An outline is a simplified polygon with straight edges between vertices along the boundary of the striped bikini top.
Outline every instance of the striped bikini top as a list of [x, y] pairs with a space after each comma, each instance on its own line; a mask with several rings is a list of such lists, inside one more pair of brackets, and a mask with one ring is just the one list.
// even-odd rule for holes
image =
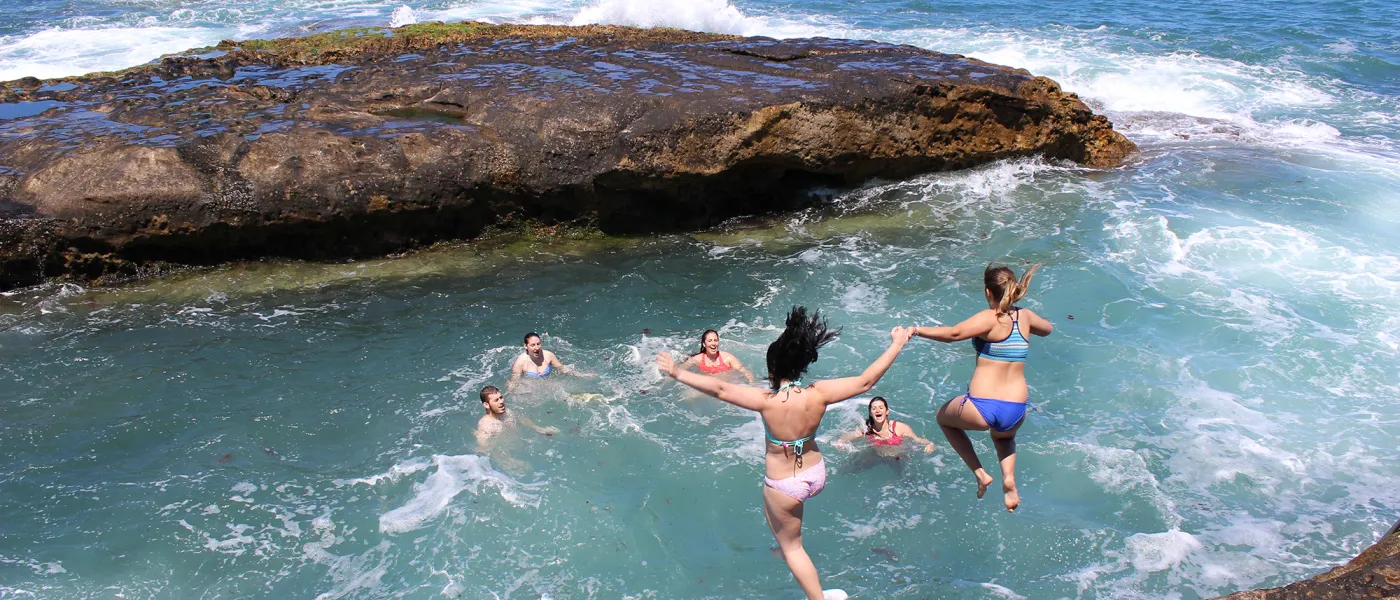
[[1019, 308], [1013, 314], [1012, 329], [1006, 338], [1000, 341], [992, 342], [979, 338], [972, 338], [973, 345], [979, 357], [1006, 362], [1025, 362], [1029, 349], [1029, 343], [1019, 330]]

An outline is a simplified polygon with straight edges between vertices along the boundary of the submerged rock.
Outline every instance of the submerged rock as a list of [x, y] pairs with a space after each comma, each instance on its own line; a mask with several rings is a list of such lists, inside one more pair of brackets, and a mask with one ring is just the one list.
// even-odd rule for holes
[[1225, 596], [1222, 600], [1292, 600], [1296, 599], [1323, 600], [1384, 599], [1400, 598], [1400, 521], [1375, 544], [1347, 563], [1310, 579], [1294, 583], [1280, 588], [1246, 591]]
[[154, 272], [165, 264], [202, 264], [265, 256], [321, 258], [375, 256], [446, 239], [466, 239], [506, 222], [585, 223], [614, 234], [704, 228], [731, 217], [800, 207], [813, 187], [842, 187], [1036, 154], [1097, 167], [1114, 166], [1135, 148], [1106, 121], [1049, 79], [967, 58], [883, 43], [828, 39], [778, 40], [605, 26], [572, 27], [429, 23], [390, 30], [349, 30], [296, 39], [229, 42], [126, 71], [43, 82], [22, 80], [0, 84], [0, 290], [55, 276], [108, 280]]

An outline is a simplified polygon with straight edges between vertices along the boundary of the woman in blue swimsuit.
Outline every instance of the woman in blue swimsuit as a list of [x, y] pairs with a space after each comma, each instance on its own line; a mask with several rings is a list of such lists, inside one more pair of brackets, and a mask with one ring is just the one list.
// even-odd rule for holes
[[1026, 295], [1031, 278], [1038, 266], [1030, 268], [1018, 282], [1012, 269], [1004, 266], [989, 266], [984, 273], [985, 295], [989, 308], [952, 327], [915, 327], [915, 335], [943, 342], [954, 342], [971, 339], [977, 353], [976, 367], [966, 392], [948, 401], [938, 411], [937, 420], [950, 444], [976, 476], [978, 484], [977, 497], [981, 499], [994, 479], [983, 467], [965, 431], [989, 431], [1001, 465], [1005, 506], [1008, 511], [1016, 511], [1020, 502], [1015, 482], [1015, 434], [1025, 419], [1028, 388], [1024, 374], [1029, 345], [1025, 333], [1046, 337], [1053, 332], [1053, 324], [1031, 311], [1014, 305]]

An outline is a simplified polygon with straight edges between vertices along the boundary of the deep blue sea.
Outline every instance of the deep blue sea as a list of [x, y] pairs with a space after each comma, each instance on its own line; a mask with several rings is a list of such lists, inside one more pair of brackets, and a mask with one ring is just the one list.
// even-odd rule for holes
[[[1034, 340], [1028, 374], [1035, 408], [1019, 434], [1022, 510], [1007, 515], [995, 491], [978, 502], [972, 478], [938, 433], [932, 411], [965, 387], [973, 362], [968, 346], [913, 342], [874, 392], [941, 450], [892, 462], [827, 447], [832, 479], [806, 510], [805, 542], [828, 586], [865, 598], [1203, 598], [1306, 578], [1352, 558], [1400, 517], [1400, 37], [1400, 3], [1370, 0], [1221, 2], [1060, 0], [1046, 2], [611, 0], [604, 1], [8, 0], [0, 14], [0, 80], [113, 70], [222, 40], [297, 35], [353, 25], [387, 26], [432, 20], [667, 26], [750, 35], [862, 37], [963, 54], [1048, 75], [1107, 116], [1142, 149], [1123, 167], [1098, 171], [1033, 159], [874, 184], [766, 225], [685, 235], [556, 243], [516, 241], [453, 245], [397, 258], [330, 264], [272, 261], [238, 264], [102, 290], [57, 283], [0, 294], [0, 598], [342, 598], [603, 599], [798, 598], [759, 510], [762, 425], [753, 415], [667, 385], [649, 365], [658, 350], [688, 351], [705, 328], [720, 329], [726, 348], [762, 374], [763, 353], [792, 303], [823, 309], [844, 332], [813, 367], [813, 378], [853, 375], [881, 351], [894, 324], [954, 322], [981, 308], [980, 269], [990, 261], [1045, 264], [1024, 304], [1057, 323], [1053, 337]], [[516, 431], [485, 452], [473, 440], [481, 385], [503, 385], [523, 332], [535, 330], [565, 362], [602, 375], [595, 380], [558, 377], [511, 392], [510, 409], [561, 431], [556, 437]], [[858, 426], [865, 401], [852, 400], [829, 411], [819, 439], [827, 442]]]

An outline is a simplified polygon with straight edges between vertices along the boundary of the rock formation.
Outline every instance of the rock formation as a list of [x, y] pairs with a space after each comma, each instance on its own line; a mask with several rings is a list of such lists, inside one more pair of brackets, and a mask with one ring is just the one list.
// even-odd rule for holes
[[1327, 600], [1400, 599], [1400, 521], [1375, 544], [1347, 563], [1315, 577], [1279, 588], [1247, 591], [1226, 596], [1221, 600]]
[[883, 43], [826, 39], [778, 40], [604, 26], [572, 27], [429, 23], [394, 29], [345, 30], [301, 38], [228, 42], [125, 71], [49, 81], [26, 79], [0, 84], [0, 290], [59, 276], [105, 281], [141, 275], [166, 264], [203, 264], [266, 256], [321, 258], [374, 256], [442, 240], [470, 238], [502, 222], [584, 223], [614, 234], [705, 228], [731, 217], [800, 207], [814, 186], [839, 187], [1037, 154], [1096, 167], [1115, 166], [1135, 147], [1052, 80], [967, 58]]

